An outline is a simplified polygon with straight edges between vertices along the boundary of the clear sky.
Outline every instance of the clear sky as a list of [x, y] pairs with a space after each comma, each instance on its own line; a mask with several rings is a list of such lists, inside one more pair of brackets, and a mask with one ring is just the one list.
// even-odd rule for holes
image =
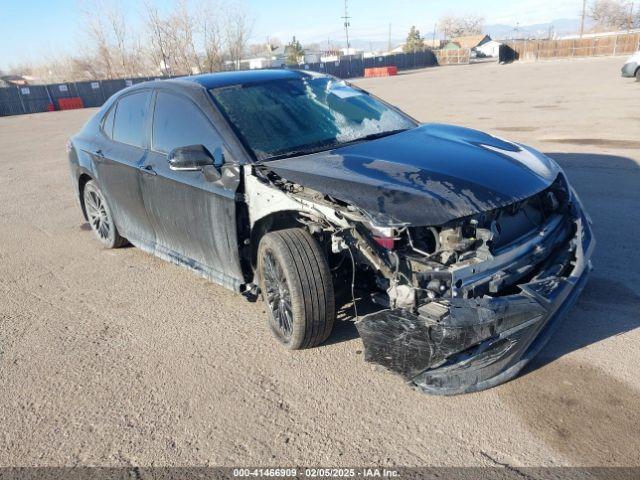
[[[580, 0], [369, 0], [349, 0], [349, 13], [351, 17], [351, 37], [363, 40], [386, 40], [390, 23], [394, 39], [404, 37], [410, 26], [415, 24], [423, 34], [432, 31], [435, 23], [443, 15], [449, 13], [472, 13], [482, 15], [487, 24], [528, 25], [563, 18], [577, 18], [582, 5]], [[0, 0], [0, 69], [25, 61], [38, 62], [59, 53], [72, 54], [81, 49], [82, 40], [79, 8], [80, 0]], [[269, 36], [288, 41], [293, 34], [303, 42], [344, 42], [344, 34], [341, 17], [344, 13], [344, 0], [244, 0], [253, 19], [252, 42], [262, 42]], [[140, 0], [121, 0], [129, 18], [137, 18], [141, 7]], [[160, 7], [168, 5], [173, 0], [156, 0]], [[195, 4], [203, 0], [191, 0]]]

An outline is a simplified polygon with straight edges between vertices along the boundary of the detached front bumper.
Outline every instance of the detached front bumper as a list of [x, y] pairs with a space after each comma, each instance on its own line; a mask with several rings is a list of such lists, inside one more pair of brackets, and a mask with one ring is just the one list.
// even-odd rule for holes
[[471, 299], [453, 298], [429, 303], [419, 308], [417, 315], [402, 309], [383, 310], [364, 317], [356, 324], [365, 348], [365, 359], [399, 373], [411, 383], [427, 393], [449, 395], [471, 392], [493, 387], [514, 377], [541, 349], [550, 337], [561, 319], [571, 307], [584, 287], [591, 268], [590, 258], [595, 244], [590, 224], [578, 203], [574, 219], [575, 234], [550, 254], [541, 264], [541, 268], [530, 281], [518, 285], [519, 293]]

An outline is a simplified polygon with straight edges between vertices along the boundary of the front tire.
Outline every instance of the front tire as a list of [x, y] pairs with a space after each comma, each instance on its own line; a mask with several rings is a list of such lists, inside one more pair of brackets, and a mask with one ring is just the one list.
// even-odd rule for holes
[[83, 192], [83, 200], [85, 212], [89, 223], [97, 239], [101, 242], [103, 246], [110, 249], [114, 248], [118, 248], [124, 245], [126, 241], [119, 233], [115, 225], [111, 211], [104, 195], [94, 180], [90, 180], [85, 184]]
[[285, 346], [290, 349], [309, 348], [318, 345], [327, 339], [332, 329], [335, 317], [335, 303], [333, 285], [328, 264], [319, 244], [306, 230], [295, 228], [271, 232], [265, 235], [260, 242], [258, 253], [258, 280], [267, 308], [270, 327], [275, 337]]

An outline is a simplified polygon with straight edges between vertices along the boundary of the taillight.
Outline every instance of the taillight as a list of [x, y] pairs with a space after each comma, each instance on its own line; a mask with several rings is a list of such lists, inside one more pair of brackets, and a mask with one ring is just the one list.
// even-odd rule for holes
[[381, 237], [375, 236], [373, 237], [377, 244], [384, 248], [388, 250], [393, 250], [395, 246], [395, 240], [397, 240], [393, 237]]

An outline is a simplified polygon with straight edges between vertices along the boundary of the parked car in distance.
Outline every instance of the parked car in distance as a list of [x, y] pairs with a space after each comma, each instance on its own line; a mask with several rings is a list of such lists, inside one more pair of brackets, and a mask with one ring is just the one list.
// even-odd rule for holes
[[361, 317], [355, 314], [367, 361], [384, 365], [427, 393], [452, 394], [485, 389], [514, 377], [544, 344], [585, 285], [594, 243], [590, 222], [561, 168], [550, 158], [532, 148], [474, 130], [444, 124], [421, 124], [391, 105], [350, 84], [330, 76], [295, 70], [265, 70], [212, 74], [138, 84], [114, 95], [67, 145], [73, 184], [83, 215], [104, 247], [113, 248], [129, 243], [254, 299], [261, 294], [266, 304], [270, 329], [281, 344], [290, 349], [313, 347], [328, 338], [336, 317], [336, 303], [369, 299], [372, 311]]
[[640, 82], [640, 50], [628, 58], [622, 68], [622, 77], [635, 77], [636, 81]]

